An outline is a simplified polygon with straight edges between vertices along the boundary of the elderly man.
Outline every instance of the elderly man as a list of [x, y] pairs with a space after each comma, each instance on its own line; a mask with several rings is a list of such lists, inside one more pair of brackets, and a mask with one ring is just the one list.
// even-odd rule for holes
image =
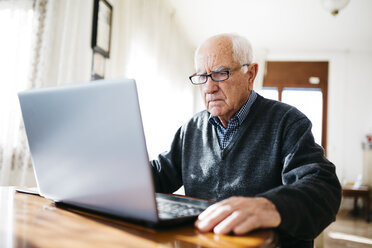
[[201, 231], [213, 231], [218, 234], [234, 233], [240, 235], [259, 228], [276, 228], [280, 236], [282, 245], [288, 247], [312, 247], [313, 239], [328, 225], [334, 220], [339, 207], [341, 196], [341, 188], [335, 172], [335, 166], [326, 159], [322, 148], [314, 142], [309, 119], [294, 107], [275, 101], [263, 98], [253, 90], [253, 84], [259, 66], [252, 62], [251, 46], [245, 38], [230, 34], [223, 34], [209, 38], [197, 50], [195, 56], [196, 74], [189, 77], [192, 83], [199, 86], [206, 108], [207, 109], [197, 114], [177, 131], [169, 151], [158, 156], [158, 160], [151, 161], [157, 192], [173, 192], [184, 185], [186, 195], [219, 201], [201, 213], [195, 225]]

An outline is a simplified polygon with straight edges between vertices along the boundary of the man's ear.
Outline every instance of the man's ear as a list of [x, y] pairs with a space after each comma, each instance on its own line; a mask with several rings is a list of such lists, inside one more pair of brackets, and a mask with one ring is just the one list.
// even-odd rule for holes
[[253, 64], [249, 65], [248, 70], [248, 76], [249, 76], [248, 80], [249, 86], [249, 90], [253, 90], [253, 86], [255, 77], [257, 76], [258, 68], [258, 64], [256, 63], [251, 63]]

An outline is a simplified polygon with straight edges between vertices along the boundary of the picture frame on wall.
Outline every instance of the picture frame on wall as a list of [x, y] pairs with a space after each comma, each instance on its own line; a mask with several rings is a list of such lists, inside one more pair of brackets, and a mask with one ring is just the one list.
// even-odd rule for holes
[[105, 75], [105, 61], [106, 59], [103, 54], [100, 53], [96, 51], [93, 51], [92, 65], [91, 74], [91, 80], [94, 80], [103, 79]]
[[94, 0], [93, 17], [92, 40], [92, 49], [96, 52], [102, 54], [105, 58], [109, 58], [110, 54], [111, 33], [112, 25], [112, 17], [113, 9], [111, 4], [106, 0]]

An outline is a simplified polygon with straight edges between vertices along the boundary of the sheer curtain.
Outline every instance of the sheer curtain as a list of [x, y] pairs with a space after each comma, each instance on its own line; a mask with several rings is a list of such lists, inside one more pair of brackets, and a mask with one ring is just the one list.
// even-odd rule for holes
[[27, 149], [27, 145], [24, 141], [24, 129], [23, 129], [17, 96], [17, 92], [26, 89], [29, 84], [29, 74], [31, 66], [31, 48], [33, 36], [33, 21], [35, 17], [35, 13], [33, 7], [34, 2], [31, 0], [21, 0], [17, 1], [0, 1], [0, 28], [2, 35], [0, 42], [0, 68], [1, 72], [0, 97], [0, 185], [18, 184], [20, 182], [27, 184], [34, 184], [33, 176], [27, 176], [33, 173], [29, 158], [25, 152]]
[[0, 28], [2, 35], [0, 42], [1, 53], [0, 64], [2, 78], [0, 83], [0, 185], [19, 185], [32, 186], [36, 184], [17, 97], [17, 92], [27, 89], [89, 80], [90, 76], [91, 54], [90, 42], [93, 1], [87, 0], [76, 1], [70, 0], [61, 1], [51, 0], [23, 0], [11, 1], [11, 0], [0, 1]]
[[37, 0], [37, 2], [49, 1], [45, 10], [45, 17], [42, 22], [39, 22], [39, 26], [37, 30], [37, 41], [34, 48], [35, 54], [33, 63], [32, 80], [31, 88], [52, 85], [57, 85], [78, 82], [85, 82], [90, 80], [90, 72], [92, 55], [91, 44], [91, 35], [93, 4], [93, 0], [81, 0], [77, 1], [73, 0]]

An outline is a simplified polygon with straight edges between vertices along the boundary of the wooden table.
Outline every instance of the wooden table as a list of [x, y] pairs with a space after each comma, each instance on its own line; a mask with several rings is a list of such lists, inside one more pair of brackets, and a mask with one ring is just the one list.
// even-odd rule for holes
[[359, 197], [363, 199], [364, 200], [365, 214], [365, 218], [368, 223], [370, 220], [369, 209], [370, 211], [370, 196], [371, 192], [369, 187], [367, 186], [351, 187], [353, 186], [344, 186], [342, 189], [342, 193], [343, 197], [353, 197], [354, 199], [354, 208], [353, 210], [355, 214], [357, 211], [357, 201]]
[[170, 229], [156, 230], [116, 220], [75, 211], [69, 211], [56, 207], [53, 202], [39, 196], [17, 193], [14, 187], [0, 187], [0, 247], [77, 247], [81, 248], [87, 247], [198, 247], [276, 247], [277, 240], [274, 230], [263, 230], [255, 231], [244, 236], [217, 235], [212, 233], [199, 233], [191, 224], [184, 226]]

